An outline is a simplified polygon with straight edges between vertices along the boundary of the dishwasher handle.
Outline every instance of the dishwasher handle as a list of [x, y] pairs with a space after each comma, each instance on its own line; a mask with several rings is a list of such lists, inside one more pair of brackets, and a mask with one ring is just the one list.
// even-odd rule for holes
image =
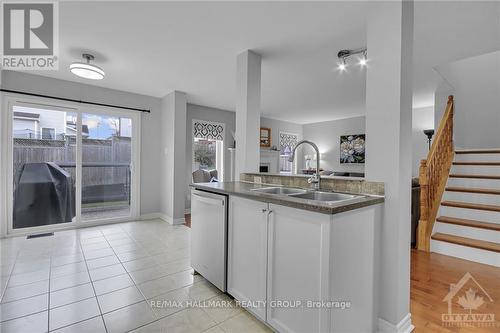
[[196, 200], [209, 204], [216, 204], [224, 206], [224, 204], [225, 200], [222, 198], [217, 198], [206, 196], [196, 193], [192, 193], [192, 195]]

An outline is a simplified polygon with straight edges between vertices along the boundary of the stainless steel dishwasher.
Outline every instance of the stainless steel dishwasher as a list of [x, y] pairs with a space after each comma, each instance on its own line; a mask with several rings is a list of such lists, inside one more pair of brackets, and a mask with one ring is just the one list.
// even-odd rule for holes
[[191, 265], [196, 271], [222, 291], [226, 291], [227, 230], [227, 196], [194, 189], [191, 192]]

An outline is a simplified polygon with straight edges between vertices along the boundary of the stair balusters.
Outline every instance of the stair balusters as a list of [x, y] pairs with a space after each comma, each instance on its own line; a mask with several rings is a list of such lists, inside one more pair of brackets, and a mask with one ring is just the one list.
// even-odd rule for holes
[[417, 236], [417, 245], [419, 250], [430, 252], [430, 240], [434, 224], [454, 157], [453, 132], [453, 117], [454, 105], [453, 96], [449, 95], [445, 112], [442, 118], [435, 138], [426, 160], [421, 161], [419, 173], [420, 183], [420, 217]]

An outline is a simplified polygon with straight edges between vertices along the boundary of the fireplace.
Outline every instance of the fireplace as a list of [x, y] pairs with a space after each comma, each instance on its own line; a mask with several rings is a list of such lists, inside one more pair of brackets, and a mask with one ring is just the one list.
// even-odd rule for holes
[[260, 154], [260, 167], [259, 165], [260, 172], [267, 173], [279, 173], [279, 151], [275, 150], [267, 150], [261, 149]]

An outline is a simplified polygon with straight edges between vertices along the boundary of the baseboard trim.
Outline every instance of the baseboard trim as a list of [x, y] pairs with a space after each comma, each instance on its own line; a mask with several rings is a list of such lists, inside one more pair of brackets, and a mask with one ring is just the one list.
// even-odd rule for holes
[[378, 332], [381, 333], [408, 333], [412, 332], [415, 327], [412, 325], [411, 320], [411, 314], [409, 313], [396, 325], [395, 325], [381, 318], [378, 318]]
[[174, 219], [174, 218], [162, 213], [151, 213], [147, 214], [144, 214], [140, 216], [140, 220], [148, 220], [159, 219], [163, 220], [163, 221], [173, 225], [178, 225], [185, 224], [185, 218], [180, 218]]
[[141, 220], [145, 220], [162, 219], [163, 221], [162, 214], [160, 213], [149, 213], [147, 214], [142, 214], [139, 219]]
[[180, 218], [176, 219], [170, 218], [168, 222], [174, 225], [178, 225], [185, 224], [185, 218]]

